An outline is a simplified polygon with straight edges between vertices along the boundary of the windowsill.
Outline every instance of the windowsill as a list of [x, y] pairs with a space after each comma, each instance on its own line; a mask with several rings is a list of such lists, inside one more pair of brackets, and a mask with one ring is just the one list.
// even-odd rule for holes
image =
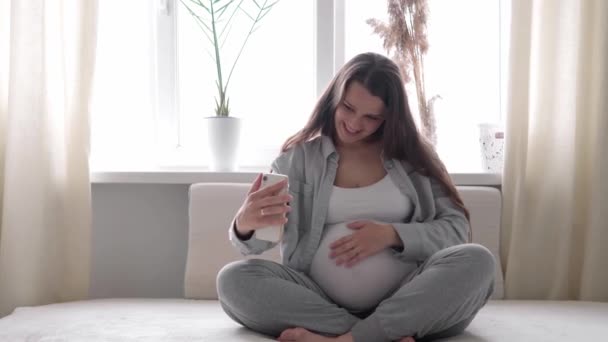
[[[265, 169], [252, 167], [250, 168], [242, 168], [235, 172], [214, 172], [204, 168], [186, 168], [172, 169], [168, 168], [164, 169], [135, 171], [95, 171], [91, 172], [91, 182], [95, 184], [106, 183], [129, 183], [152, 184], [189, 184], [201, 182], [225, 182], [248, 183], [252, 181], [257, 173], [269, 171]], [[453, 181], [456, 185], [481, 186], [501, 186], [502, 175], [495, 173], [450, 173]]]

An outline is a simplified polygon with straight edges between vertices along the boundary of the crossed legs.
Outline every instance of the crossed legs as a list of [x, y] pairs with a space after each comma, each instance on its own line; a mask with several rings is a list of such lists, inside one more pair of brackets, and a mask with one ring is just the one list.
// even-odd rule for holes
[[485, 247], [474, 244], [464, 244], [444, 249], [436, 253], [420, 266], [414, 275], [388, 298], [381, 302], [372, 314], [362, 320], [332, 302], [316, 283], [303, 273], [267, 260], [253, 259], [235, 262], [223, 267], [218, 276], [218, 289], [219, 299], [226, 313], [237, 322], [256, 331], [277, 337], [284, 341], [322, 341], [332, 337], [339, 341], [405, 341], [410, 336], [422, 341], [459, 334], [465, 329], [492, 293], [495, 263], [492, 255]]

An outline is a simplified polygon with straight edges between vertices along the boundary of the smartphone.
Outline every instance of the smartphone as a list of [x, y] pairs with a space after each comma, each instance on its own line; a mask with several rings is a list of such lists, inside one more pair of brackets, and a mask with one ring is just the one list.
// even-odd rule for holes
[[[258, 239], [273, 242], [279, 242], [282, 238], [284, 227], [283, 225], [278, 225], [274, 226], [271, 226], [255, 230], [254, 236]], [[270, 173], [264, 173], [262, 176], [262, 181], [260, 189], [277, 183], [284, 180], [289, 179], [286, 175]], [[288, 194], [288, 185], [286, 185], [281, 192], [280, 195]]]

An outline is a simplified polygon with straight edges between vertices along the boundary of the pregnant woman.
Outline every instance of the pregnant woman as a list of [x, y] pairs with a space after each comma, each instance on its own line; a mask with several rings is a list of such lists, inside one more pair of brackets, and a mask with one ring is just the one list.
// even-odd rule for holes
[[356, 56], [339, 71], [317, 103], [307, 125], [285, 142], [281, 153], [272, 164], [272, 172], [288, 175], [289, 195], [280, 194], [286, 182], [260, 189], [261, 175], [255, 180], [229, 231], [230, 240], [244, 254], [259, 254], [276, 244], [255, 238], [257, 229], [279, 224], [286, 225], [281, 245], [282, 264], [260, 259], [238, 261], [225, 266], [218, 275], [218, 295], [224, 311], [237, 322], [253, 330], [277, 337], [279, 341], [424, 341], [456, 335], [466, 328], [493, 291], [494, 260], [491, 253], [482, 246], [470, 243], [469, 215], [445, 168], [434, 151], [418, 133], [409, 106], [398, 67], [390, 60], [378, 54], [368, 53]]

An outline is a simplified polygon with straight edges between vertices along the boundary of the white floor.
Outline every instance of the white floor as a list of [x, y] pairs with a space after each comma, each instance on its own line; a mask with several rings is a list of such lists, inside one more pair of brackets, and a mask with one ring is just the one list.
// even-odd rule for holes
[[[203, 301], [176, 299], [107, 299], [19, 308], [11, 315], [0, 319], [0, 342], [25, 341], [33, 342], [44, 341], [232, 341], [267, 341], [271, 339], [245, 329], [232, 322], [223, 312], [216, 301]], [[464, 334], [444, 341], [502, 342], [523, 341], [539, 342], [548, 341], [608, 341], [608, 303], [529, 301], [491, 301], [481, 311]]]

